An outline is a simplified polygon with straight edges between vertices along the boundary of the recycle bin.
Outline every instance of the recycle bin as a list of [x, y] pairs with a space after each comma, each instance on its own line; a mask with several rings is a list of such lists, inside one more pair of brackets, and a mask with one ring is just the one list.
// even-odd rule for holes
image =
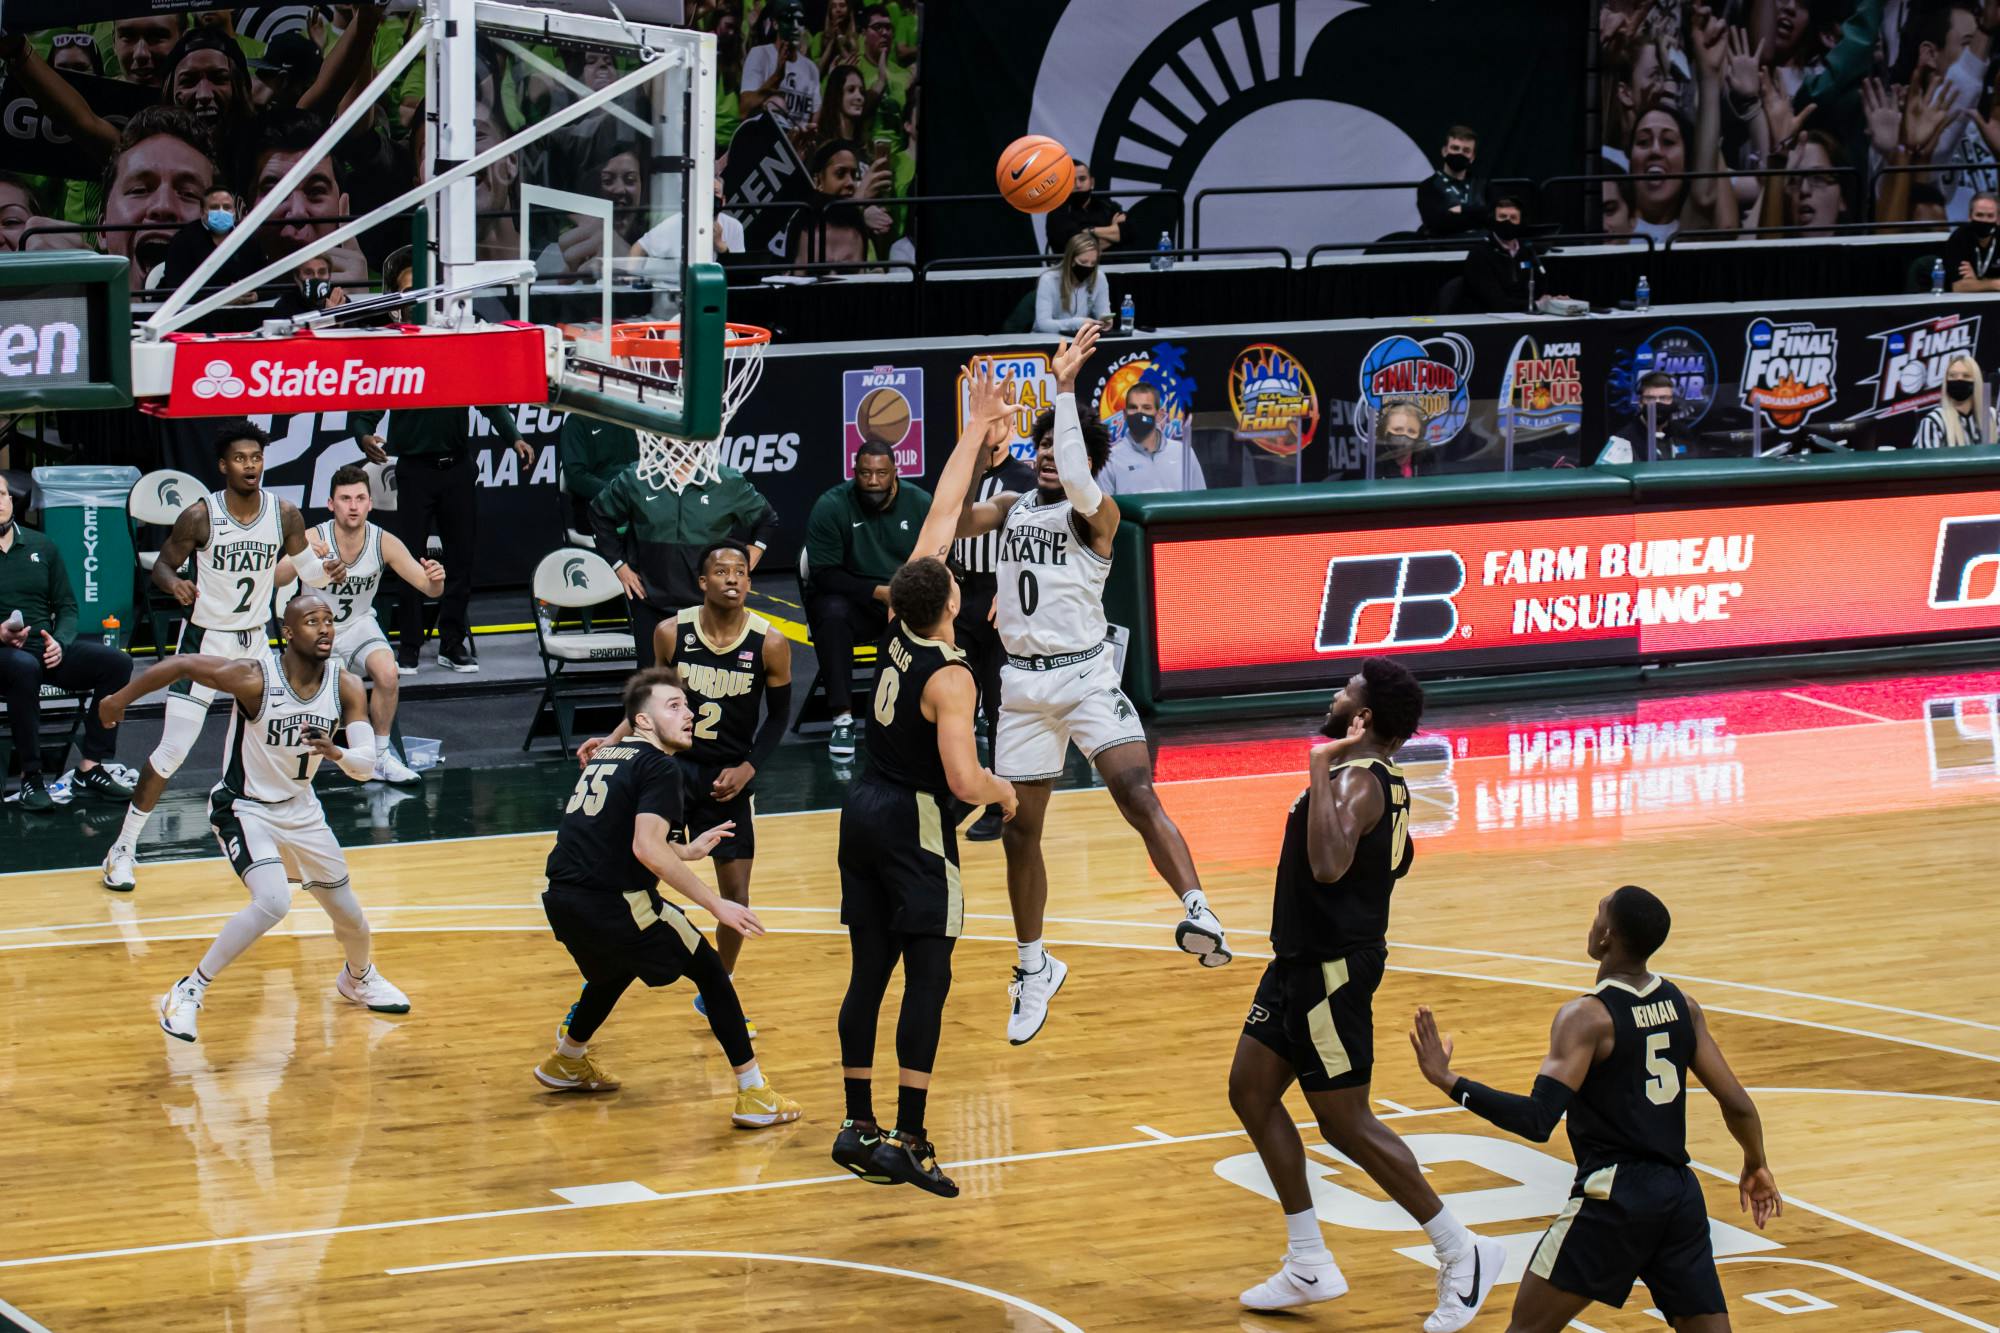
[[127, 466], [59, 466], [35, 468], [32, 473], [39, 501], [42, 529], [59, 546], [79, 608], [78, 637], [93, 638], [106, 634], [105, 621], [114, 617], [119, 628], [109, 633], [113, 646], [122, 648], [129, 638], [133, 615], [136, 555], [127, 513], [128, 496], [140, 477], [138, 469]]

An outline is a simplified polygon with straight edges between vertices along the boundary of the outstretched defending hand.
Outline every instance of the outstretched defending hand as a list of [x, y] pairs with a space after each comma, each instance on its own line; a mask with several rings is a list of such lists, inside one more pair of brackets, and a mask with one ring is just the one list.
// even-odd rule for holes
[[1450, 1038], [1441, 1034], [1431, 1010], [1426, 1006], [1419, 1006], [1415, 1013], [1414, 1024], [1409, 1036], [1420, 1071], [1427, 1080], [1448, 1095], [1456, 1079], [1450, 1067], [1454, 1044]]
[[1086, 321], [1071, 340], [1061, 342], [1052, 363], [1059, 393], [1073, 392], [1077, 375], [1094, 351], [1103, 326], [1094, 321]]

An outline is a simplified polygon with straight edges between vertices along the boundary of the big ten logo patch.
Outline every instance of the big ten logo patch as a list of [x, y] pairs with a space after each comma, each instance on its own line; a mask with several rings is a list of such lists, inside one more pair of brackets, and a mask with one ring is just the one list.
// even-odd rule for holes
[[1781, 324], [1759, 318], [1746, 327], [1746, 354], [1741, 379], [1742, 402], [1761, 416], [1769, 426], [1781, 432], [1796, 432], [1815, 414], [1831, 406], [1836, 398], [1837, 331], [1805, 322]]
[[[1568, 1198], [1576, 1170], [1570, 1163], [1524, 1143], [1472, 1134], [1430, 1133], [1403, 1136], [1403, 1141], [1432, 1179], [1444, 1203], [1463, 1224], [1504, 1245], [1508, 1255], [1499, 1282], [1519, 1282], [1547, 1225]], [[1423, 1237], [1421, 1227], [1394, 1201], [1383, 1197], [1352, 1160], [1323, 1144], [1313, 1144], [1305, 1168], [1319, 1222], [1353, 1231], [1408, 1234], [1413, 1244], [1392, 1246], [1396, 1254], [1435, 1267], [1433, 1248]], [[1221, 1178], [1275, 1202], [1278, 1197], [1256, 1152], [1224, 1158], [1213, 1167]], [[1775, 1241], [1712, 1218], [1709, 1224], [1714, 1253], [1719, 1258], [1781, 1249]], [[1501, 1181], [1465, 1189], [1449, 1189], [1453, 1177]], [[1518, 1230], [1504, 1230], [1508, 1223], [1525, 1223]]]
[[[1014, 459], [1031, 462], [1034, 454], [1033, 424], [1042, 412], [1052, 410], [1056, 394], [1056, 382], [1048, 354], [1038, 352], [980, 359], [992, 366], [996, 375], [1013, 383], [1016, 404], [1007, 445]], [[969, 404], [970, 380], [967, 369], [961, 369], [957, 379], [957, 428], [961, 433], [965, 426]]]
[[843, 371], [843, 476], [852, 479], [856, 455], [865, 443], [885, 445], [892, 450], [899, 477], [921, 477], [925, 472], [923, 438], [923, 368], [878, 366], [866, 369]]

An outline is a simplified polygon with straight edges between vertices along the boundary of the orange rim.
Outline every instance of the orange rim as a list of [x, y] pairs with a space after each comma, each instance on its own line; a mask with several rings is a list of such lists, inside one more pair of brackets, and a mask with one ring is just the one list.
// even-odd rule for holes
[[[632, 360], [680, 360], [680, 321], [651, 322], [633, 322], [614, 325], [610, 331], [609, 351], [614, 358]], [[772, 330], [763, 327], [730, 322], [726, 324], [725, 348], [731, 350], [768, 344], [773, 338]]]

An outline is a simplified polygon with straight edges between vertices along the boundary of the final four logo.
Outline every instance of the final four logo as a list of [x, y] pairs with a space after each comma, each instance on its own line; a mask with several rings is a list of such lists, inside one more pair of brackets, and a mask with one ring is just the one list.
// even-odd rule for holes
[[1539, 345], [1531, 335], [1518, 339], [1505, 370], [1498, 410], [1503, 431], [1510, 425], [1517, 436], [1549, 432], [1578, 433], [1582, 419], [1583, 382], [1579, 371], [1581, 343], [1564, 342]]
[[1116, 360], [1098, 382], [1095, 396], [1099, 419], [1108, 427], [1114, 443], [1126, 438], [1125, 412], [1128, 395], [1141, 387], [1151, 389], [1158, 399], [1157, 430], [1166, 439], [1186, 444], [1193, 410], [1193, 395], [1198, 385], [1185, 371], [1186, 347], [1162, 341], [1146, 351], [1129, 352]]
[[1873, 387], [1873, 403], [1860, 416], [1887, 417], [1925, 410], [1938, 404], [1948, 364], [1958, 356], [1976, 357], [1982, 316], [1964, 316], [1954, 313], [1905, 325], [1869, 336], [1881, 346], [1877, 372], [1860, 384]]
[[1806, 322], [1778, 324], [1763, 318], [1752, 321], [1746, 330], [1746, 358], [1741, 378], [1743, 404], [1760, 413], [1771, 426], [1782, 432], [1796, 432], [1816, 413], [1832, 405], [1836, 397], [1837, 331]]
[[1300, 362], [1284, 349], [1270, 344], [1258, 344], [1243, 349], [1231, 365], [1229, 379], [1230, 406], [1238, 427], [1238, 434], [1268, 452], [1281, 456], [1294, 455], [1312, 440], [1320, 419], [1319, 401], [1311, 379]]
[[1465, 425], [1469, 410], [1469, 388], [1474, 361], [1473, 347], [1463, 335], [1447, 333], [1422, 341], [1399, 334], [1378, 342], [1364, 358], [1359, 377], [1361, 414], [1368, 420], [1364, 435], [1372, 438], [1373, 418], [1393, 402], [1411, 402], [1425, 415], [1427, 440], [1433, 448], [1453, 439]]

